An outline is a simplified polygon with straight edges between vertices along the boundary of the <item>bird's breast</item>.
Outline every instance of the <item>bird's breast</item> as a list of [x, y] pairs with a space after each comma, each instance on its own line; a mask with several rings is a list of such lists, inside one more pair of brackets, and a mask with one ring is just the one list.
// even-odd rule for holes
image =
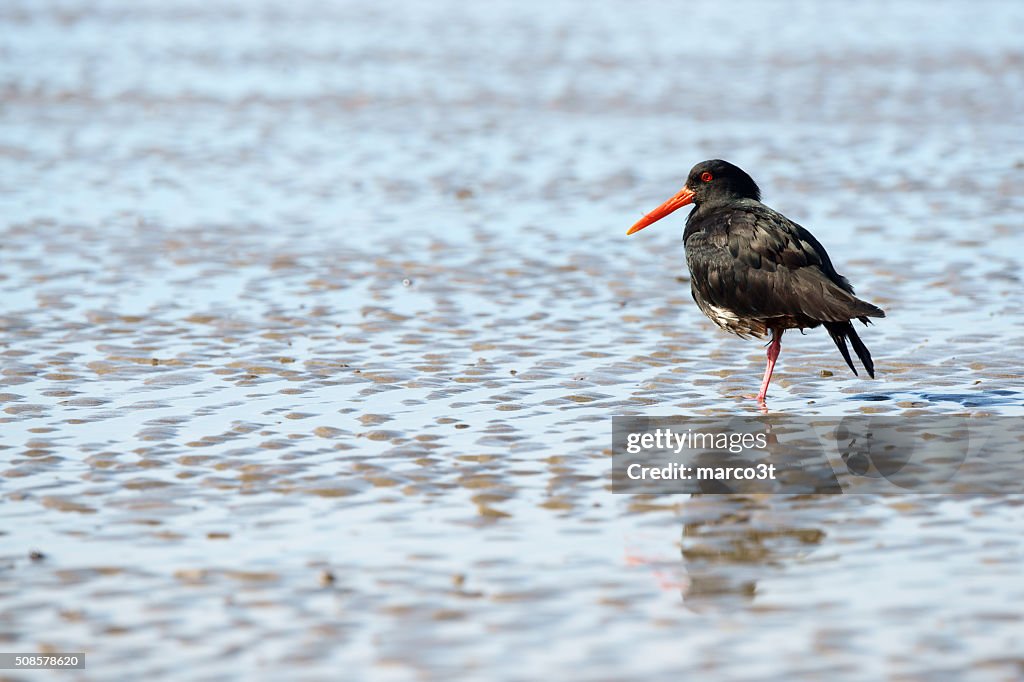
[[692, 288], [693, 297], [699, 308], [715, 325], [724, 330], [742, 337], [763, 337], [767, 332], [765, 321], [742, 315], [727, 307], [715, 304], [702, 296], [697, 288]]

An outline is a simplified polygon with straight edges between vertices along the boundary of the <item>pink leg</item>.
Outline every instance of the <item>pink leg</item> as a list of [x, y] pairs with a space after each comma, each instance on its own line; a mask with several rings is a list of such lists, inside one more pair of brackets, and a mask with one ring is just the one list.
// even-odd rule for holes
[[782, 331], [776, 332], [772, 331], [772, 340], [767, 351], [767, 363], [761, 388], [757, 398], [758, 402], [764, 404], [770, 380], [777, 360], [781, 350], [781, 341]]
[[[632, 566], [649, 565], [660, 589], [674, 591], [687, 590], [691, 584], [678, 563], [678, 559], [668, 561], [642, 557], [626, 553], [626, 564]], [[672, 567], [663, 571], [656, 567], [660, 565], [664, 565]]]

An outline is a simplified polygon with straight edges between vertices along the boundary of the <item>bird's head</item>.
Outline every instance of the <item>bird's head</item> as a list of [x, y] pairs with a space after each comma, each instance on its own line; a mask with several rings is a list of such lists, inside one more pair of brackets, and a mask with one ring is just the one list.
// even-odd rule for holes
[[760, 190], [752, 178], [740, 168], [723, 160], [708, 160], [697, 164], [691, 169], [684, 187], [670, 199], [647, 214], [627, 231], [627, 235], [632, 234], [657, 221], [684, 206], [691, 204], [698, 205], [715, 202], [746, 198], [760, 201]]

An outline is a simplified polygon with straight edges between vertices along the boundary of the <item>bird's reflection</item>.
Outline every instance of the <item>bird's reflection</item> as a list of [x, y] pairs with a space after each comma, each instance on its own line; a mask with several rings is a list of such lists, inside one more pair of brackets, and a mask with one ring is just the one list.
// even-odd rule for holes
[[662, 590], [679, 590], [684, 606], [696, 612], [727, 610], [752, 603], [758, 595], [758, 582], [802, 559], [822, 542], [826, 532], [815, 524], [808, 524], [805, 513], [794, 514], [792, 502], [797, 496], [694, 495], [685, 505], [678, 560], [656, 561], [633, 557], [630, 563], [647, 564]]
[[696, 610], [728, 606], [736, 601], [749, 602], [756, 597], [758, 580], [767, 574], [803, 557], [825, 537], [824, 531], [817, 527], [795, 524], [772, 512], [771, 502], [751, 497], [719, 496], [695, 496], [686, 514], [692, 520], [684, 521], [681, 542], [681, 555], [688, 580], [682, 585], [681, 594], [685, 605]]

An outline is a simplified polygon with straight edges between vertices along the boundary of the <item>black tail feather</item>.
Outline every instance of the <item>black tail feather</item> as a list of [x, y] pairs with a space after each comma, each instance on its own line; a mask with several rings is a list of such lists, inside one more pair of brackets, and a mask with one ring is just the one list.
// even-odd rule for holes
[[858, 373], [852, 361], [846, 341], [847, 328], [852, 331], [852, 325], [848, 322], [843, 323], [825, 323], [825, 327], [848, 365], [856, 376]]
[[843, 322], [823, 323], [846, 362], [856, 376], [858, 373], [852, 361], [847, 344], [848, 338], [854, 350], [870, 377], [875, 378], [874, 365], [870, 353], [859, 337], [851, 322]]
[[852, 324], [848, 324], [849, 328], [848, 333], [851, 344], [858, 357], [861, 361], [869, 376], [873, 379], [875, 378], [873, 361], [869, 351], [863, 343], [857, 333]]

